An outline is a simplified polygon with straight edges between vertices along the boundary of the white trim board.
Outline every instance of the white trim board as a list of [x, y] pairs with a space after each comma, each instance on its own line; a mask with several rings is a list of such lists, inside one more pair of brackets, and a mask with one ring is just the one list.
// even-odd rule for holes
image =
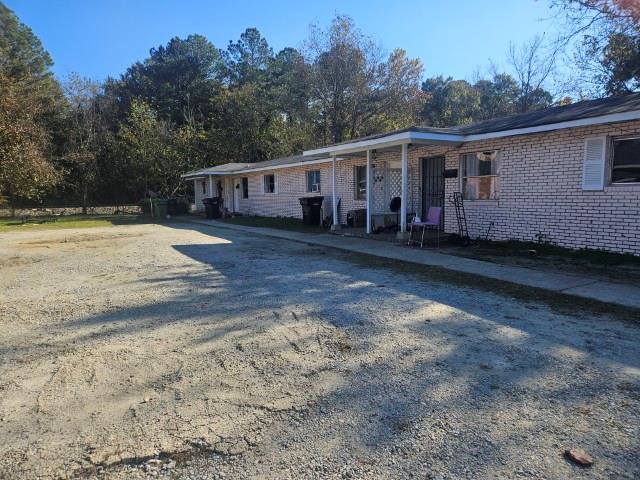
[[324, 159], [312, 160], [306, 161], [286, 164], [270, 166], [263, 167], [247, 168], [242, 170], [238, 170], [233, 172], [235, 174], [239, 174], [255, 172], [285, 168], [318, 164], [323, 163], [330, 163], [332, 158], [322, 158]]

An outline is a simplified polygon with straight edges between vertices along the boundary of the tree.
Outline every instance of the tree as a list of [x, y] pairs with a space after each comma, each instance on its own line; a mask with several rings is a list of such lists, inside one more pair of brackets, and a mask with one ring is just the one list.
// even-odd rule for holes
[[311, 120], [311, 113], [310, 106], [311, 96], [310, 79], [311, 71], [303, 56], [298, 50], [291, 48], [286, 48], [276, 54], [269, 64], [267, 72], [269, 89], [272, 101], [288, 122], [304, 129]]
[[425, 80], [422, 87], [427, 97], [422, 113], [422, 119], [427, 125], [435, 127], [447, 127], [468, 124], [477, 119], [480, 111], [480, 94], [469, 82], [462, 80], [455, 80], [439, 76]]
[[119, 133], [119, 138], [128, 160], [127, 168], [136, 185], [136, 190], [146, 198], [155, 187], [155, 182], [158, 171], [158, 160], [163, 148], [163, 141], [160, 122], [155, 111], [147, 104], [141, 100], [132, 100], [130, 112], [127, 119], [121, 126]]
[[598, 77], [601, 84], [603, 84], [605, 92], [612, 95], [640, 90], [640, 33], [633, 34], [613, 33], [608, 39], [607, 44], [603, 47], [600, 63], [603, 73]]
[[418, 59], [408, 59], [402, 50], [395, 51], [385, 60], [381, 48], [358, 30], [350, 16], [337, 15], [328, 28], [312, 27], [310, 36], [306, 44], [306, 55], [311, 67], [312, 102], [317, 113], [317, 136], [319, 142], [339, 142], [345, 139], [379, 131], [380, 125], [386, 123], [404, 126], [410, 125], [416, 117], [420, 102], [415, 98], [421, 96], [419, 79], [422, 73], [422, 65]]
[[518, 112], [518, 103], [520, 95], [518, 84], [512, 76], [504, 73], [494, 73], [493, 79], [480, 79], [474, 84], [474, 88], [479, 92], [480, 100], [480, 109], [479, 114], [476, 119], [481, 120], [510, 115]]
[[58, 179], [58, 174], [47, 158], [50, 138], [46, 130], [40, 122], [41, 108], [38, 101], [31, 94], [30, 88], [19, 82], [13, 81], [0, 72], [0, 195], [12, 202], [24, 199], [39, 199]]
[[522, 45], [518, 48], [512, 43], [509, 48], [507, 59], [515, 74], [519, 85], [518, 112], [525, 112], [535, 109], [548, 107], [552, 102], [553, 98], [543, 87], [555, 68], [555, 54], [544, 51], [543, 36], [536, 36], [529, 42]]
[[253, 83], [262, 81], [269, 65], [273, 57], [273, 52], [268, 43], [256, 28], [248, 28], [241, 34], [240, 39], [236, 42], [229, 42], [227, 49], [223, 54], [226, 68], [227, 80], [229, 84], [241, 86], [248, 83]]
[[562, 23], [560, 29], [562, 33], [557, 40], [557, 49], [567, 49], [572, 52], [567, 59], [571, 66], [569, 70], [573, 72], [570, 86], [582, 95], [594, 96], [613, 95], [637, 90], [640, 84], [640, 4], [634, 0], [554, 0], [551, 5], [559, 14]]
[[41, 198], [58, 178], [52, 159], [56, 151], [56, 137], [53, 133], [59, 121], [59, 112], [63, 110], [62, 97], [59, 86], [50, 73], [52, 61], [39, 40], [27, 26], [19, 22], [18, 18], [4, 4], [0, 3], [0, 196], [8, 197], [12, 201]]
[[86, 213], [90, 190], [94, 191], [98, 177], [98, 171], [97, 155], [99, 147], [99, 138], [101, 126], [101, 117], [98, 107], [99, 84], [75, 74], [71, 74], [64, 86], [65, 94], [69, 105], [68, 112], [68, 123], [67, 142], [65, 155], [67, 171], [65, 177], [65, 183], [70, 184], [75, 192], [80, 194], [83, 213]]
[[35, 82], [52, 78], [50, 69], [53, 65], [52, 59], [39, 40], [28, 26], [22, 24], [13, 12], [0, 2], [0, 53], [0, 67], [6, 76], [17, 78], [29, 78]]
[[[449, 127], [467, 124], [483, 120], [510, 115], [521, 112], [523, 93], [518, 82], [510, 74], [494, 72], [492, 79], [479, 78], [472, 84], [465, 80], [455, 80], [439, 76], [427, 79], [423, 83], [422, 88], [426, 97], [421, 114], [422, 123], [436, 127]], [[528, 94], [530, 100], [527, 104], [528, 110], [536, 109], [551, 103], [552, 95], [547, 91], [541, 88]]]
[[133, 100], [128, 118], [121, 126], [118, 136], [122, 152], [128, 160], [123, 166], [127, 175], [133, 179], [132, 188], [141, 196], [173, 196], [181, 184], [180, 174], [203, 164], [199, 156], [203, 152], [196, 147], [204, 140], [203, 133], [192, 125], [186, 124], [178, 127], [160, 118], [150, 106], [140, 100]]
[[122, 113], [128, 111], [134, 98], [149, 104], [162, 118], [179, 125], [191, 121], [204, 121], [210, 114], [211, 100], [221, 87], [225, 70], [222, 57], [218, 49], [202, 35], [190, 35], [185, 39], [173, 38], [166, 45], [151, 49], [149, 58], [135, 64], [128, 68], [119, 81], [110, 80], [105, 88], [114, 90], [122, 105]]
[[209, 133], [209, 140], [210, 150], [215, 152], [215, 157], [229, 161], [261, 161], [292, 153], [290, 133], [295, 130], [284, 117], [274, 110], [264, 89], [260, 84], [249, 83], [235, 88], [227, 90], [217, 97], [216, 123]]

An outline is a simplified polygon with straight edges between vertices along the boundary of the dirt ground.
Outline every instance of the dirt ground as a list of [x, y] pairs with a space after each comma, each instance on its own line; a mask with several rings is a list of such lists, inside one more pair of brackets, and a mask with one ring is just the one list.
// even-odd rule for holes
[[[640, 478], [640, 323], [590, 313], [577, 304], [570, 316], [542, 304], [397, 271], [353, 259], [348, 254], [227, 230], [179, 223], [0, 234], [0, 478], [37, 478], [94, 477], [114, 479], [163, 476], [169, 478], [429, 478], [433, 479], [536, 478]], [[578, 467], [562, 457], [569, 447], [581, 447], [595, 459], [591, 468]]]

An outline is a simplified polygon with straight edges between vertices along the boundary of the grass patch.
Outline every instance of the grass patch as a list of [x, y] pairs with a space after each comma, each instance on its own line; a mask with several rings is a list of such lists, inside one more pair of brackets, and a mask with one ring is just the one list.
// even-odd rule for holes
[[543, 257], [561, 257], [575, 261], [587, 262], [596, 265], [622, 265], [631, 263], [640, 266], [640, 256], [636, 256], [629, 254], [620, 254], [594, 249], [570, 249], [557, 246], [532, 242], [508, 241], [499, 242], [495, 241], [479, 241], [471, 250], [481, 253], [487, 253], [493, 255], [523, 255]]
[[12, 218], [6, 219], [0, 219], [0, 232], [46, 230], [81, 228], [103, 227], [107, 226], [150, 223], [150, 218], [136, 215], [119, 214], [121, 215], [74, 215], [55, 217], [33, 217], [29, 218], [23, 223], [21, 219]]
[[640, 281], [640, 257], [629, 254], [620, 254], [592, 249], [581, 249], [575, 250], [551, 245], [532, 242], [510, 241], [478, 241], [466, 248], [456, 247], [443, 249], [443, 253], [449, 253], [454, 255], [505, 264], [558, 271], [559, 270], [569, 273], [583, 274], [600, 276], [623, 282], [635, 282]]
[[322, 226], [308, 225], [304, 225], [300, 219], [287, 217], [281, 217], [277, 218], [271, 217], [249, 216], [238, 216], [232, 218], [218, 219], [220, 222], [251, 227], [270, 228], [308, 233], [324, 233], [328, 230]]

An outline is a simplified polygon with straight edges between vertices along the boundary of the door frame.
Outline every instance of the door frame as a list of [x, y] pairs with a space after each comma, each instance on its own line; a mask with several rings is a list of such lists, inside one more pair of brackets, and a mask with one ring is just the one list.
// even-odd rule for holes
[[[442, 208], [440, 229], [444, 231], [444, 221], [445, 197], [445, 182], [444, 173], [446, 160], [444, 155], [435, 155], [420, 158], [421, 180], [421, 205], [423, 220], [427, 215], [427, 210], [429, 206], [437, 206]], [[427, 163], [437, 161], [440, 163], [431, 170], [427, 168]], [[441, 190], [433, 194], [428, 194], [433, 188]], [[427, 176], [432, 170], [436, 175]], [[435, 202], [432, 200], [435, 198]]]

